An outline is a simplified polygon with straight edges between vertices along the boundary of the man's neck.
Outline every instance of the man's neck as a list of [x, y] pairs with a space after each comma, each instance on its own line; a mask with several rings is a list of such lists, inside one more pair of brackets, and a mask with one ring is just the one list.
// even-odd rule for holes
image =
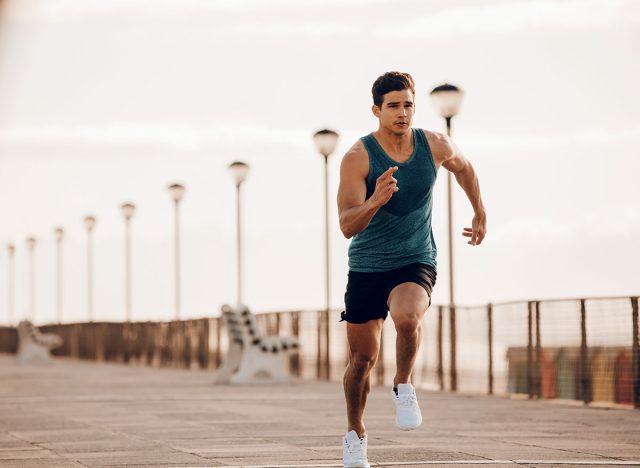
[[411, 128], [403, 134], [397, 134], [380, 127], [375, 133], [376, 138], [387, 147], [393, 150], [393, 153], [400, 154], [408, 150], [412, 144], [412, 132]]

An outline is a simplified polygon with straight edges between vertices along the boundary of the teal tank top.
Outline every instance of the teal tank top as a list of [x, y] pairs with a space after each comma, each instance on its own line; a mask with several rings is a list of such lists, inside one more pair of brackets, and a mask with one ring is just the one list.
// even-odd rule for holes
[[417, 262], [428, 264], [435, 268], [437, 251], [432, 230], [432, 194], [437, 175], [437, 171], [429, 145], [423, 130], [412, 128], [414, 148], [411, 156], [405, 163], [398, 163], [388, 156], [372, 134], [361, 138], [369, 156], [369, 171], [366, 181], [366, 199], [374, 194], [376, 179], [391, 166], [399, 166], [394, 176], [397, 180], [399, 191], [394, 194], [386, 205], [381, 207], [364, 230], [354, 236], [348, 250], [350, 271], [371, 272], [387, 271]]

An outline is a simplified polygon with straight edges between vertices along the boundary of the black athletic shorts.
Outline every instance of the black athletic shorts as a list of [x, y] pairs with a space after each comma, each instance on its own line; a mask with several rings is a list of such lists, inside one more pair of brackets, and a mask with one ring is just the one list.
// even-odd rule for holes
[[433, 266], [422, 263], [414, 263], [395, 269], [382, 272], [363, 272], [349, 271], [347, 289], [345, 295], [346, 310], [341, 313], [341, 321], [358, 324], [367, 322], [374, 319], [386, 319], [388, 311], [388, 297], [393, 288], [401, 283], [412, 282], [422, 286], [428, 293], [431, 302], [431, 293], [436, 281], [437, 272]]

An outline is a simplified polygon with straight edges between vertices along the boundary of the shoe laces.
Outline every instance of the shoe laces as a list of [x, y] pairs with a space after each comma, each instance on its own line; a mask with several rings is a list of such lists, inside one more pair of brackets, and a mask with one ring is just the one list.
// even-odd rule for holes
[[363, 441], [361, 438], [358, 442], [350, 444], [348, 441], [345, 441], [345, 445], [348, 453], [352, 454], [357, 453], [362, 453], [364, 449]]
[[410, 407], [417, 403], [417, 399], [415, 393], [411, 393], [402, 395], [397, 397], [399, 405], [405, 407]]

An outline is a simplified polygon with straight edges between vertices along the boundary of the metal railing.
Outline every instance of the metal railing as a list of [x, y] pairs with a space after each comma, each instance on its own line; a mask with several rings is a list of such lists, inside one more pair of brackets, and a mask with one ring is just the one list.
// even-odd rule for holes
[[[475, 394], [519, 395], [530, 398], [557, 398], [578, 400], [588, 404], [618, 404], [640, 408], [640, 353], [638, 341], [638, 297], [614, 297], [512, 302], [476, 307], [456, 307], [456, 329], [451, 329], [451, 315], [448, 306], [434, 306], [426, 313], [422, 328], [422, 342], [412, 379], [415, 385], [433, 390], [451, 390], [454, 381], [458, 391]], [[228, 344], [227, 335], [218, 317], [173, 322], [85, 323], [42, 326], [41, 331], [60, 334], [65, 342], [53, 355], [153, 366], [208, 369], [214, 370], [223, 362]], [[339, 322], [340, 310], [324, 311], [295, 311], [257, 314], [263, 333], [298, 336], [302, 346], [299, 355], [290, 357], [291, 373], [302, 378], [341, 381], [348, 358], [348, 348], [345, 324]], [[387, 320], [383, 328], [380, 351], [373, 378], [374, 384], [391, 385], [395, 371], [395, 334], [392, 320]], [[0, 352], [16, 352], [17, 343], [15, 328], [0, 327]]]

